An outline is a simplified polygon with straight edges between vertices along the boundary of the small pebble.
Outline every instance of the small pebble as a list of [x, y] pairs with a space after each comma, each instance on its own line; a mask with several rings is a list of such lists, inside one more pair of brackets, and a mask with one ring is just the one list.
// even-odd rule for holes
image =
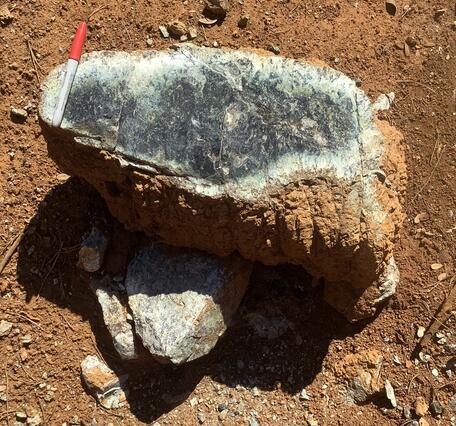
[[21, 422], [25, 422], [27, 420], [27, 416], [25, 412], [16, 412], [16, 419]]
[[259, 422], [257, 421], [255, 417], [251, 417], [248, 422], [248, 425], [251, 426], [260, 426]]
[[206, 14], [218, 16], [218, 17], [223, 18], [229, 10], [229, 1], [227, 0], [205, 0], [205, 8], [204, 10]]
[[280, 48], [277, 46], [271, 43], [268, 47], [268, 50], [272, 52], [277, 55], [280, 54]]
[[32, 338], [31, 335], [27, 334], [28, 335], [23, 336], [21, 340], [23, 345], [25, 346], [29, 346], [32, 342]]
[[403, 409], [403, 415], [406, 419], [410, 419], [411, 417], [411, 408], [408, 406], [404, 406]]
[[152, 47], [153, 43], [153, 40], [151, 38], [147, 38], [146, 40], [146, 44], [148, 47]]
[[393, 358], [393, 363], [397, 365], [401, 365], [402, 364], [400, 358], [396, 355], [394, 355]]
[[441, 8], [443, 9], [437, 9], [434, 14], [434, 19], [438, 20], [445, 14], [446, 10], [447, 9]]
[[1, 320], [0, 323], [0, 337], [3, 337], [8, 336], [12, 329], [13, 325], [11, 322], [5, 320]]
[[202, 424], [205, 422], [205, 417], [204, 413], [200, 412], [197, 413], [197, 418], [199, 423]]
[[248, 24], [250, 19], [249, 15], [241, 15], [241, 16], [238, 22], [238, 27], [242, 29], [244, 29], [246, 28]]
[[302, 389], [302, 390], [299, 395], [299, 398], [302, 400], [310, 400], [310, 397], [307, 392], [306, 389]]
[[179, 38], [187, 33], [187, 27], [184, 23], [180, 22], [182, 21], [174, 20], [167, 25], [167, 29], [169, 33], [175, 37]]
[[438, 416], [436, 415], [441, 415], [443, 412], [443, 408], [439, 401], [435, 400], [431, 403], [430, 408], [430, 410], [433, 415]]
[[0, 6], [0, 24], [1, 26], [5, 26], [9, 24], [13, 19], [13, 16], [11, 12], [6, 4], [4, 4]]
[[188, 36], [190, 39], [194, 39], [197, 38], [198, 34], [197, 29], [194, 27], [190, 27], [189, 29]]
[[416, 398], [415, 405], [415, 411], [418, 416], [421, 417], [425, 416], [428, 411], [429, 407], [424, 397], [423, 396], [419, 396]]
[[24, 362], [28, 359], [28, 355], [27, 351], [23, 348], [22, 347], [19, 351], [19, 357], [22, 362]]
[[159, 26], [159, 30], [163, 38], [169, 38], [170, 35], [167, 28], [165, 27], [167, 26]]
[[438, 275], [438, 281], [444, 281], [448, 276], [448, 274], [444, 272]]
[[393, 407], [395, 408], [397, 407], [397, 403], [395, 395], [394, 389], [389, 381], [390, 380], [385, 380], [385, 392], [388, 399]]
[[418, 356], [420, 360], [424, 363], [426, 363], [430, 360], [431, 356], [428, 354], [421, 352], [419, 352]]
[[13, 120], [21, 121], [25, 121], [27, 119], [28, 115], [27, 111], [25, 109], [12, 107], [10, 109], [10, 113]]
[[422, 338], [424, 335], [426, 328], [422, 326], [418, 326], [416, 335], [418, 338]]

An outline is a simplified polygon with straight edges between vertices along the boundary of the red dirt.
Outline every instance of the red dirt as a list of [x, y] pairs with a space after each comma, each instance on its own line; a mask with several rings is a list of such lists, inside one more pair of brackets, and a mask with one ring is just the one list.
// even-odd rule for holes
[[[414, 366], [417, 325], [428, 326], [451, 285], [456, 249], [456, 169], [455, 13], [453, 0], [410, 2], [412, 9], [407, 12], [405, 1], [398, 0], [396, 16], [390, 17], [381, 1], [253, 1], [233, 2], [224, 23], [199, 31], [198, 44], [218, 42], [222, 47], [267, 48], [271, 42], [280, 47], [282, 56], [321, 60], [361, 81], [361, 86], [373, 100], [382, 92], [396, 92], [395, 104], [382, 117], [401, 131], [405, 137], [409, 182], [403, 204], [407, 215], [395, 252], [402, 279], [397, 294], [378, 316], [369, 323], [350, 325], [324, 302], [321, 287], [312, 288], [299, 270], [287, 266], [275, 270], [258, 265], [237, 321], [209, 356], [178, 369], [145, 363], [138, 365], [122, 365], [115, 353], [93, 296], [88, 290], [88, 277], [76, 268], [77, 246], [93, 222], [106, 228], [126, 249], [136, 241], [111, 220], [100, 197], [83, 182], [65, 179], [48, 157], [36, 116], [39, 88], [26, 41], [35, 51], [41, 76], [65, 59], [70, 40], [79, 21], [104, 3], [92, 2], [32, 0], [8, 4], [14, 20], [0, 27], [0, 133], [3, 139], [0, 148], [0, 247], [5, 250], [32, 217], [28, 233], [0, 278], [0, 318], [15, 323], [10, 336], [0, 338], [0, 394], [6, 394], [8, 402], [0, 402], [0, 422], [13, 424], [15, 412], [35, 408], [51, 426], [78, 419], [89, 424], [95, 417], [99, 424], [198, 424], [197, 412], [204, 412], [207, 424], [245, 424], [255, 414], [260, 424], [304, 424], [311, 413], [320, 425], [344, 424], [349, 420], [365, 425], [407, 424], [403, 414], [379, 397], [361, 406], [347, 404], [333, 367], [345, 355], [372, 348], [384, 355], [380, 380], [388, 379], [395, 389], [399, 406], [413, 406], [418, 395], [430, 400], [432, 391], [445, 407], [456, 390], [454, 380], [444, 373], [449, 356], [443, 355], [442, 346], [433, 341], [429, 349], [431, 360]], [[161, 39], [157, 27], [176, 18], [194, 26], [204, 6], [195, 0], [158, 2], [135, 0], [109, 5], [92, 18], [85, 50], [146, 48], [146, 38], [151, 38], [155, 49], [165, 48], [174, 41]], [[127, 407], [110, 412], [100, 409], [83, 388], [80, 378], [80, 363], [85, 356], [100, 352], [113, 369], [130, 372], [130, 394]], [[293, 325], [280, 338], [270, 340], [257, 336], [247, 324], [246, 315], [257, 310], [273, 315], [279, 309]], [[10, 106], [24, 107], [32, 103], [26, 123], [15, 123], [10, 117]], [[448, 424], [455, 414], [447, 407], [441, 419], [425, 416], [429, 424]], [[448, 343], [456, 343], [453, 318], [443, 326]], [[243, 11], [251, 16], [247, 29], [239, 29], [236, 24]], [[119, 256], [119, 262], [111, 260], [109, 269], [123, 270], [126, 256]], [[219, 420], [218, 404], [226, 403], [229, 411], [225, 420]], [[305, 401], [294, 396], [305, 386], [312, 399]], [[428, 213], [429, 219], [414, 223], [417, 213]], [[30, 333], [33, 343], [24, 347], [21, 338]], [[430, 264], [440, 262], [444, 268], [431, 271]], [[436, 277], [446, 271], [448, 278], [439, 282]], [[394, 354], [402, 360], [400, 366], [392, 362]], [[446, 9], [442, 16], [434, 15], [437, 9]], [[243, 389], [257, 386], [259, 393]]]

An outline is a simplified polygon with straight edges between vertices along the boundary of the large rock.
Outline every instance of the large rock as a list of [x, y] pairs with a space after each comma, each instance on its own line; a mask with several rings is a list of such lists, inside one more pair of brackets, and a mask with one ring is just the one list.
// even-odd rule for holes
[[134, 319], [136, 332], [140, 337], [143, 344], [158, 361], [179, 364], [193, 360], [207, 354], [215, 345], [225, 330], [242, 299], [248, 284], [252, 264], [236, 254], [224, 259], [194, 250], [174, 248], [155, 243], [137, 252], [129, 265], [125, 285], [128, 295], [128, 302]]
[[117, 52], [95, 52], [83, 56], [67, 105], [61, 129], [50, 128], [50, 124], [64, 72], [63, 65], [53, 70], [44, 83], [40, 114], [50, 155], [65, 172], [85, 178], [103, 195], [112, 213], [130, 229], [143, 230], [173, 245], [198, 248], [222, 256], [238, 251], [244, 258], [270, 264], [289, 262], [303, 266], [316, 277], [325, 277], [327, 300], [352, 320], [373, 315], [377, 305], [393, 292], [399, 278], [393, 256], [393, 244], [403, 217], [397, 195], [404, 188], [405, 170], [400, 133], [383, 121], [377, 120], [369, 100], [351, 79], [329, 67], [251, 52], [200, 48], [183, 44], [177, 51]]

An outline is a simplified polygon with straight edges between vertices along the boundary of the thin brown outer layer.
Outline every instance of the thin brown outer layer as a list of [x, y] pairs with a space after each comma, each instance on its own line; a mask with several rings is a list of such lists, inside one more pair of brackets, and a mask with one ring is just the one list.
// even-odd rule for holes
[[214, 199], [183, 189], [177, 177], [158, 175], [152, 176], [132, 168], [121, 167], [119, 160], [112, 154], [74, 143], [70, 133], [49, 128], [42, 122], [48, 144], [49, 154], [66, 173], [82, 177], [95, 187], [106, 201], [111, 213], [129, 229], [144, 231], [171, 245], [196, 248], [222, 256], [238, 251], [244, 258], [270, 264], [286, 262], [303, 265], [312, 275], [326, 279], [326, 300], [352, 321], [375, 314], [375, 300], [379, 297], [378, 280], [392, 254], [394, 241], [403, 217], [396, 193], [403, 190], [405, 179], [405, 166], [400, 133], [385, 122], [378, 121], [378, 126], [385, 136], [386, 153], [380, 164], [387, 177], [386, 184], [377, 180], [375, 184], [376, 198], [389, 214], [382, 224], [374, 222], [370, 214], [363, 213], [362, 183], [359, 177], [352, 181], [346, 179], [303, 177], [283, 187], [269, 188], [269, 196], [255, 201], [245, 201], [226, 196]]

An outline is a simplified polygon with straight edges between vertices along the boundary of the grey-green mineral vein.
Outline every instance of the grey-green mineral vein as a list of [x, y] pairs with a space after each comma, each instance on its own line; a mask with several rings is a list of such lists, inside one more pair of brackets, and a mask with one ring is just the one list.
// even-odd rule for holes
[[[381, 153], [381, 135], [373, 124], [373, 118], [368, 99], [350, 78], [328, 67], [319, 67], [292, 60], [240, 51], [221, 54], [219, 50], [198, 48], [188, 45], [173, 52], [95, 52], [85, 56], [79, 67], [65, 112], [62, 128], [71, 130], [80, 137], [80, 143], [93, 144], [170, 175], [185, 176], [196, 185], [201, 184], [200, 190], [212, 195], [226, 191], [254, 193], [271, 182], [289, 183], [297, 172], [332, 173], [340, 177], [352, 177], [358, 175], [363, 164], [374, 161]], [[51, 122], [65, 67], [59, 67], [47, 78], [42, 106], [42, 119]]]

